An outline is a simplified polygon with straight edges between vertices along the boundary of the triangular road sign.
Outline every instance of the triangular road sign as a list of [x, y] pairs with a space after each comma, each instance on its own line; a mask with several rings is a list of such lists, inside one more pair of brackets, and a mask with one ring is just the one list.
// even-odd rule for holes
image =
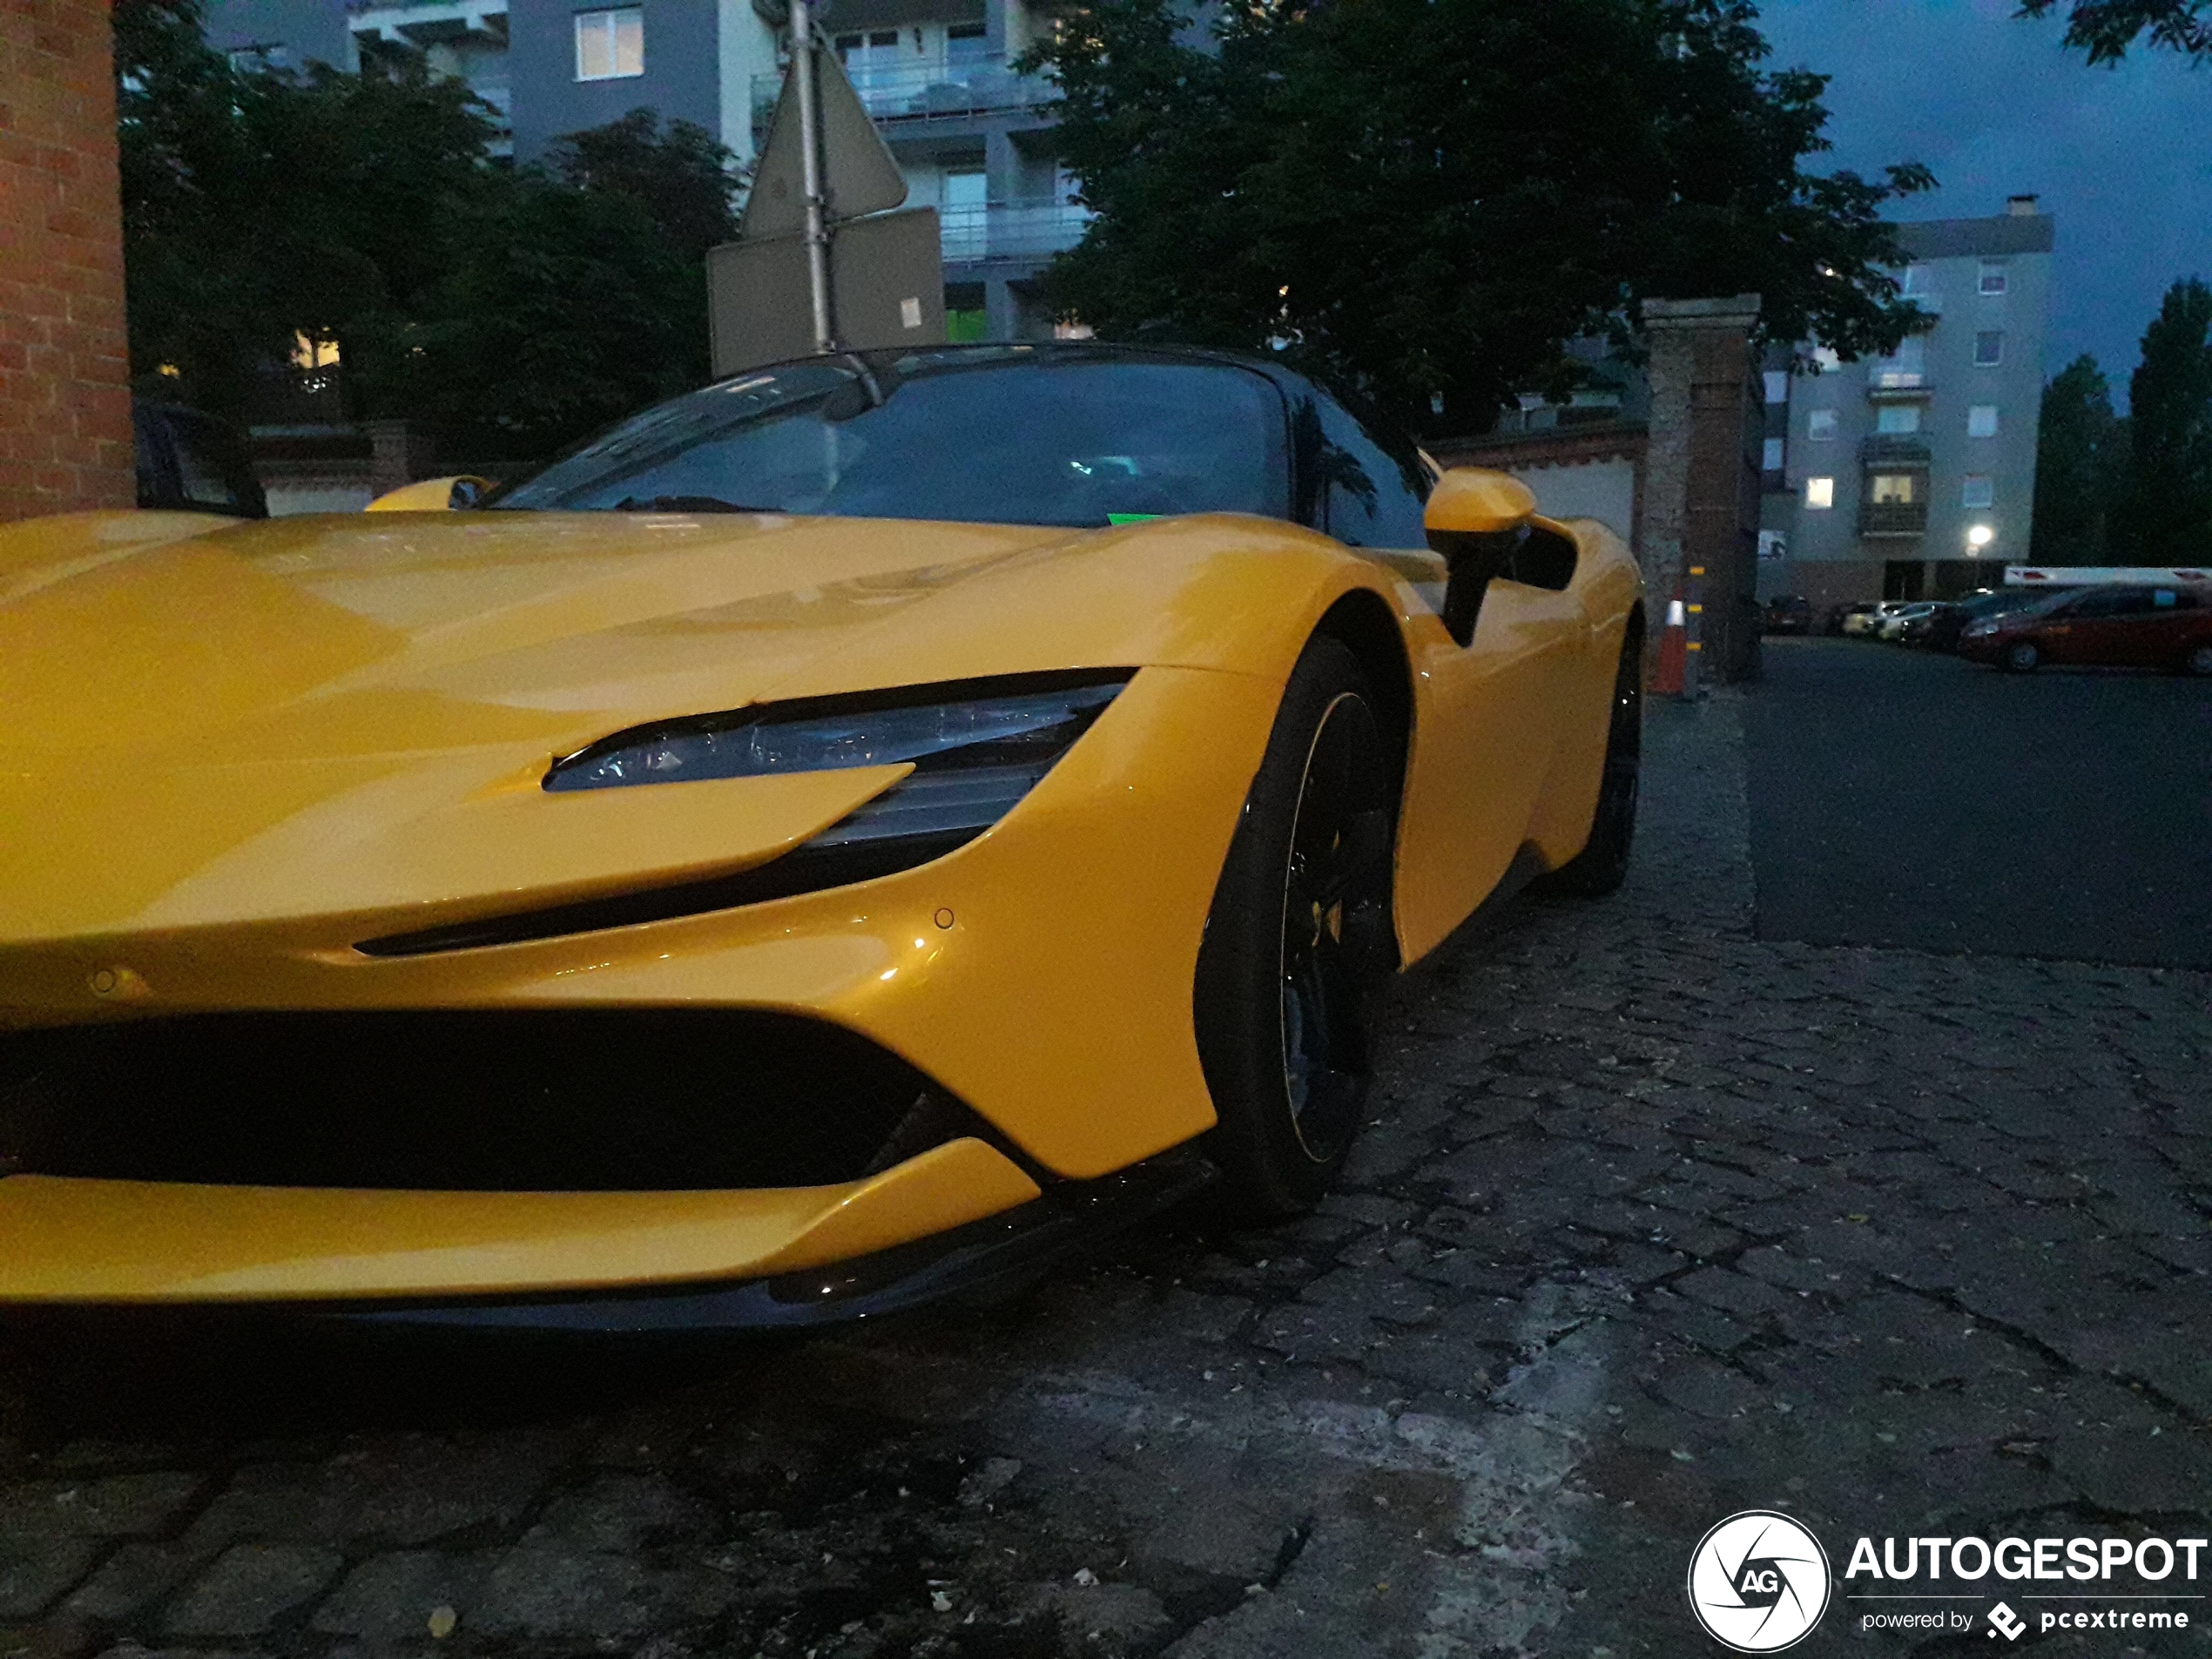
[[[832, 221], [852, 219], [899, 206], [907, 197], [907, 181], [873, 125], [833, 50], [816, 51], [824, 185], [827, 212]], [[797, 59], [787, 74], [747, 199], [739, 236], [745, 240], [804, 232], [806, 208], [801, 140], [795, 77], [804, 67]]]

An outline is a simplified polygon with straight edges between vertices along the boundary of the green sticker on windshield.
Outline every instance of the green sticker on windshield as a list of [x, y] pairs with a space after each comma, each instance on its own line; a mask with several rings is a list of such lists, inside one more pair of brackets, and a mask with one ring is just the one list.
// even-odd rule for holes
[[1116, 527], [1136, 523], [1154, 520], [1163, 515], [1148, 513], [1112, 513], [1108, 514], [1109, 526]]

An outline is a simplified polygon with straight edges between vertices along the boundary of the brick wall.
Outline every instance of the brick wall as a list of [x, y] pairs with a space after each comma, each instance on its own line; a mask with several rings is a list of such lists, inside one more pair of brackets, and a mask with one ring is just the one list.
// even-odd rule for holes
[[107, 0], [0, 0], [0, 521], [79, 509], [130, 506], [134, 497], [110, 14]]

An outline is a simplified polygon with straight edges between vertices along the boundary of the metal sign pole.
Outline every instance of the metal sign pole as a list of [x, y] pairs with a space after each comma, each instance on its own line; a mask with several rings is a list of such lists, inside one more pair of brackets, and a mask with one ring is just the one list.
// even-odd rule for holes
[[816, 68], [818, 37], [811, 0], [791, 0], [790, 12], [794, 35], [794, 51], [791, 72], [796, 76], [805, 206], [805, 238], [816, 351], [825, 354], [834, 350], [826, 200]]

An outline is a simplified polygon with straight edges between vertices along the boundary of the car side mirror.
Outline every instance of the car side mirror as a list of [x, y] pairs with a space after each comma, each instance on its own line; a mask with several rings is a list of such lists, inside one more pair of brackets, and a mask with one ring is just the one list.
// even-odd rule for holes
[[1537, 502], [1528, 488], [1508, 474], [1484, 469], [1456, 468], [1445, 470], [1432, 489], [1424, 515], [1425, 531], [1431, 548], [1446, 558], [1448, 577], [1442, 620], [1452, 637], [1462, 646], [1471, 643], [1487, 585], [1507, 568], [1516, 548], [1526, 538]]

